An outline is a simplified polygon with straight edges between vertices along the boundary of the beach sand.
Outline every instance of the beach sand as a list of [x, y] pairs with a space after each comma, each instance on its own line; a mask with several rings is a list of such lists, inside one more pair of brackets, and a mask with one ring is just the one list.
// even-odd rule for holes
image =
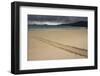
[[73, 29], [47, 29], [42, 30], [36, 29], [38, 30], [32, 30], [28, 31], [28, 60], [50, 60], [65, 59], [72, 59], [87, 58], [88, 53], [86, 52], [88, 52], [87, 48], [88, 50], [88, 46], [87, 43], [88, 45], [87, 41], [88, 39], [87, 35], [88, 37], [87, 29], [85, 28], [77, 28]]

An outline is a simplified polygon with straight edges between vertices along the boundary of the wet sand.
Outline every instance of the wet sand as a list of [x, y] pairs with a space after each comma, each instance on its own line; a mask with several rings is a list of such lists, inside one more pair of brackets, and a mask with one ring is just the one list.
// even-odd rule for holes
[[64, 59], [72, 59], [87, 58], [87, 41], [88, 43], [87, 38], [87, 29], [85, 28], [76, 28], [74, 29], [54, 29], [38, 30], [30, 30], [28, 33], [28, 60], [49, 60]]

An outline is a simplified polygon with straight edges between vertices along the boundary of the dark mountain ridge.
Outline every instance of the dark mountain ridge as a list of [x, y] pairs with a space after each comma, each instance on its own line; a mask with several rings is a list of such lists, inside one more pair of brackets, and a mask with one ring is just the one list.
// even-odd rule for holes
[[80, 22], [66, 24], [53, 25], [44, 24], [44, 25], [39, 24], [41, 25], [37, 24], [33, 24], [29, 25], [28, 24], [29, 28], [60, 28], [73, 27], [88, 27], [88, 25], [87, 21], [78, 21]]

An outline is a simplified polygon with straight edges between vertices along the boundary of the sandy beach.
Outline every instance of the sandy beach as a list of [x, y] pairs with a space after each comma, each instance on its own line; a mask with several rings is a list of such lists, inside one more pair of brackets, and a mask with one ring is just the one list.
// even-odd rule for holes
[[87, 41], [88, 43], [87, 39], [88, 41], [87, 35], [88, 37], [87, 29], [85, 28], [76, 28], [74, 29], [46, 29], [38, 30], [40, 29], [34, 30], [29, 30], [28, 33], [28, 60], [49, 60], [64, 59], [72, 59], [87, 58], [88, 53], [86, 52], [88, 52], [87, 48], [88, 50]]

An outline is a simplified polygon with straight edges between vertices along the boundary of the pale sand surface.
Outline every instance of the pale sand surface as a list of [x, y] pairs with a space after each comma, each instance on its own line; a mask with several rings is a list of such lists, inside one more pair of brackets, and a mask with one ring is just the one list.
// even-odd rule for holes
[[[60, 29], [56, 30], [58, 29], [40, 30], [32, 30], [28, 32], [28, 60], [49, 60], [64, 59], [72, 59], [87, 58], [87, 41], [88, 43], [87, 38], [87, 29], [83, 28], [78, 29], [80, 28], [76, 29], [70, 29], [62, 30]], [[76, 49], [69, 46], [78, 47], [76, 48], [82, 48], [80, 49]], [[66, 46], [67, 44], [68, 46]]]

